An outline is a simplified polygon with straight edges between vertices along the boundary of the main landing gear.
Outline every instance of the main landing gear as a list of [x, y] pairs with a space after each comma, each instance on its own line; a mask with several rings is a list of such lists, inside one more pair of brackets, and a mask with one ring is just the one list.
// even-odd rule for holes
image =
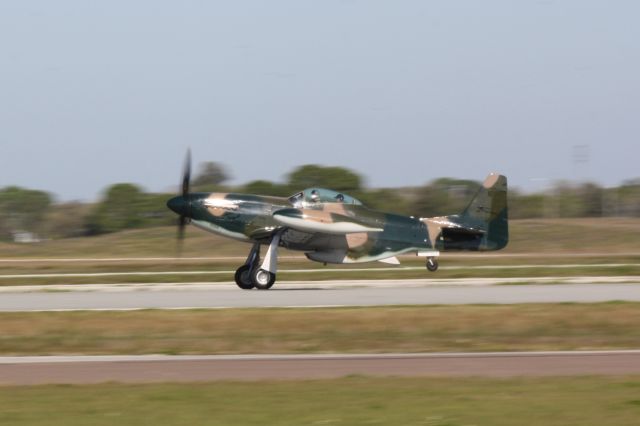
[[277, 253], [280, 235], [276, 234], [272, 239], [264, 259], [261, 263], [260, 254], [260, 243], [255, 243], [250, 252], [245, 264], [237, 269], [235, 275], [235, 282], [241, 288], [247, 290], [254, 288], [261, 290], [267, 290], [271, 288], [276, 281], [277, 261]]

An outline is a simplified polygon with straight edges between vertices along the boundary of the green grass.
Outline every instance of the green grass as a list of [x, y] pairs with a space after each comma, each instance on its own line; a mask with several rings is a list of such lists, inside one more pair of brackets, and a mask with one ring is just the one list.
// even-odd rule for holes
[[[421, 267], [417, 270], [394, 269], [389, 271], [380, 270], [391, 266], [379, 263], [327, 266], [306, 260], [301, 252], [281, 251], [279, 280], [380, 279], [501, 277], [640, 275], [640, 219], [552, 219], [514, 221], [511, 226], [511, 241], [506, 250], [488, 256], [469, 254], [461, 255], [444, 253], [440, 259], [441, 269], [434, 275], [423, 270], [424, 260], [412, 256], [402, 257], [402, 266]], [[26, 259], [55, 258], [116, 258], [176, 257], [175, 229], [167, 227], [128, 231], [104, 236], [48, 241], [38, 244], [0, 244], [0, 275], [124, 272], [193, 271], [230, 271], [224, 274], [124, 276], [72, 277], [36, 277], [0, 278], [0, 285], [75, 283], [230, 282], [233, 278], [233, 271], [243, 262], [250, 246], [189, 227], [181, 259], [153, 260], [86, 261], [69, 263], [44, 261], [19, 262]], [[628, 263], [632, 266], [592, 267], [585, 265], [597, 264]], [[523, 265], [542, 265], [538, 268], [509, 269], [504, 266]], [[578, 266], [560, 269], [546, 268], [550, 264], [569, 264]], [[288, 269], [315, 269], [322, 272], [284, 272]], [[232, 257], [233, 258], [193, 260], [191, 257]], [[494, 269], [473, 269], [481, 265], [494, 265]], [[354, 268], [370, 269], [362, 272], [348, 272]], [[588, 254], [588, 257], [574, 257], [575, 254]], [[521, 255], [512, 257], [502, 255]]]
[[[557, 269], [538, 268], [494, 269], [472, 269], [440, 270], [434, 274], [421, 267], [417, 270], [404, 270], [400, 268], [392, 270], [383, 270], [374, 267], [364, 271], [351, 271], [334, 267], [327, 270], [316, 272], [289, 272], [285, 269], [280, 269], [278, 273], [278, 282], [291, 281], [305, 281], [387, 279], [442, 279], [465, 278], [519, 278], [593, 276], [640, 276], [640, 262], [638, 265], [614, 267], [576, 267]], [[64, 284], [106, 284], [129, 283], [191, 283], [196, 282], [217, 283], [233, 283], [233, 272], [238, 265], [229, 265], [223, 274], [202, 273], [183, 275], [169, 273], [160, 275], [117, 275], [74, 277], [63, 276], [59, 277], [34, 277], [0, 278], [0, 286], [41, 285]], [[52, 273], [37, 271], [43, 274]]]
[[640, 303], [552, 304], [380, 307], [366, 308], [190, 310], [171, 311], [63, 312], [0, 313], [0, 355], [85, 354], [152, 354], [329, 353], [333, 352], [366, 353], [462, 351], [517, 351], [540, 350], [617, 349], [640, 349]]
[[636, 426], [640, 417], [640, 377], [609, 378], [605, 377], [496, 379], [388, 378], [348, 377], [334, 380], [253, 382], [249, 383], [223, 382], [192, 384], [132, 385], [111, 384], [80, 386], [0, 387], [0, 424], [16, 426], [29, 425], [65, 426], [84, 425], [235, 425], [361, 425], [498, 426], [509, 425], [530, 426], [579, 425], [583, 426], [622, 425]]
[[[636, 253], [640, 251], [640, 218], [596, 218], [594, 219], [543, 219], [510, 221], [510, 245], [501, 253], [620, 253], [631, 252]], [[169, 227], [154, 228], [127, 231], [101, 236], [47, 241], [37, 244], [16, 244], [0, 243], [0, 258], [77, 257], [85, 258], [98, 257], [171, 257], [176, 255], [175, 228]], [[188, 226], [182, 253], [184, 257], [233, 256], [245, 256], [250, 248], [248, 244], [235, 242]]]
[[[573, 258], [559, 256], [555, 258], [521, 257], [465, 257], [442, 255], [440, 269], [435, 273], [428, 273], [424, 267], [424, 260], [414, 256], [402, 258], [402, 265], [396, 267], [380, 263], [345, 265], [324, 265], [302, 259], [282, 259], [279, 263], [278, 281], [302, 280], [306, 281], [346, 279], [428, 279], [483, 277], [492, 278], [558, 276], [640, 276], [640, 256], [602, 256]], [[40, 262], [34, 263], [6, 262], [0, 263], [0, 286], [38, 284], [42, 285], [62, 283], [69, 284], [111, 283], [196, 282], [233, 282], [233, 273], [242, 260], [186, 260], [66, 263], [62, 262]], [[73, 276], [44, 276], [48, 274], [90, 274], [113, 273], [148, 272], [155, 275], [125, 275]], [[203, 273], [182, 275], [173, 272], [187, 272], [200, 271]], [[2, 275], [20, 275], [8, 279]], [[571, 266], [554, 269], [553, 265]], [[25, 276], [31, 274], [44, 275], [39, 277]], [[301, 269], [308, 272], [294, 272]], [[513, 268], [521, 265], [529, 267]]]

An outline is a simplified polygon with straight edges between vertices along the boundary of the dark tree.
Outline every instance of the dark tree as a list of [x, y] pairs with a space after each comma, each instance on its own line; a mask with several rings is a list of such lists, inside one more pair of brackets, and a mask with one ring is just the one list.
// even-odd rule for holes
[[26, 189], [13, 186], [0, 190], [0, 231], [2, 238], [6, 239], [11, 238], [12, 234], [19, 231], [25, 231], [33, 233], [39, 233], [43, 228], [43, 221], [52, 202], [51, 195], [43, 191]]
[[348, 169], [340, 167], [327, 167], [316, 165], [305, 165], [298, 168], [291, 173], [288, 180], [289, 186], [298, 190], [311, 187], [322, 187], [342, 192], [352, 192], [359, 191], [362, 186], [362, 178], [354, 172]]
[[229, 177], [223, 165], [215, 162], [205, 162], [200, 165], [198, 173], [193, 180], [192, 184], [195, 186], [218, 186], [227, 181]]

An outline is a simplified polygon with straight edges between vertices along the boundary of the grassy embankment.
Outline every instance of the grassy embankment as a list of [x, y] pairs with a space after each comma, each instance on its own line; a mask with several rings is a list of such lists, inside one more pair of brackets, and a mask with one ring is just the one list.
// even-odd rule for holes
[[[441, 259], [441, 268], [434, 276], [423, 269], [423, 260], [410, 256], [401, 258], [403, 265], [389, 270], [380, 270], [391, 266], [379, 263], [329, 266], [307, 261], [301, 253], [282, 250], [279, 280], [301, 280], [388, 278], [420, 278], [565, 276], [580, 275], [640, 275], [640, 219], [558, 219], [513, 221], [511, 225], [511, 242], [507, 249], [489, 256], [469, 254], [462, 256], [444, 253]], [[231, 272], [241, 263], [249, 248], [248, 244], [239, 243], [192, 228], [187, 234], [181, 259], [97, 261], [88, 259], [104, 258], [174, 257], [176, 253], [175, 228], [159, 228], [131, 231], [97, 237], [50, 241], [34, 245], [14, 244], [0, 244], [0, 275], [87, 273], [158, 272], [177, 271], [203, 271], [194, 275], [163, 274], [138, 276], [132, 275], [85, 277], [32, 277], [0, 278], [0, 285], [21, 284], [149, 282], [202, 282], [231, 281]], [[24, 260], [38, 258], [83, 258], [88, 260], [80, 262], [20, 262]], [[234, 257], [233, 259], [195, 260], [191, 257]], [[293, 269], [312, 269], [316, 272], [286, 272]], [[548, 267], [556, 264], [577, 265], [566, 268]], [[541, 265], [537, 267], [512, 268], [516, 265]], [[620, 263], [632, 265], [607, 266]], [[364, 268], [368, 271], [349, 271]], [[575, 258], [575, 254], [588, 256]], [[495, 268], [484, 269], [488, 265]]]
[[82, 386], [0, 387], [0, 424], [20, 426], [55, 425], [164, 425], [361, 425], [367, 424], [451, 426], [473, 425], [484, 426], [521, 425], [584, 425], [637, 425], [640, 417], [640, 377], [617, 378], [597, 377], [527, 379], [443, 379], [346, 377], [338, 380], [256, 382], [248, 383], [224, 382], [197, 384], [132, 385], [111, 384]]
[[252, 309], [159, 311], [0, 313], [1, 334], [0, 339], [0, 355], [85, 354], [148, 354], [317, 353], [345, 352], [350, 353], [430, 352], [447, 351], [518, 351], [541, 350], [628, 349], [640, 347], [640, 303], [600, 303], [596, 304], [534, 304], [499, 306], [495, 305], [301, 309]]

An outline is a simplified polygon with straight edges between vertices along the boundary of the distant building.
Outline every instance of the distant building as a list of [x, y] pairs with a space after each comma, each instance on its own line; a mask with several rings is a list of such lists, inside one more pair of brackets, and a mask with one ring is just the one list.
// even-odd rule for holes
[[16, 243], [37, 243], [41, 241], [37, 234], [31, 232], [25, 231], [14, 231], [13, 234], [13, 241]]

